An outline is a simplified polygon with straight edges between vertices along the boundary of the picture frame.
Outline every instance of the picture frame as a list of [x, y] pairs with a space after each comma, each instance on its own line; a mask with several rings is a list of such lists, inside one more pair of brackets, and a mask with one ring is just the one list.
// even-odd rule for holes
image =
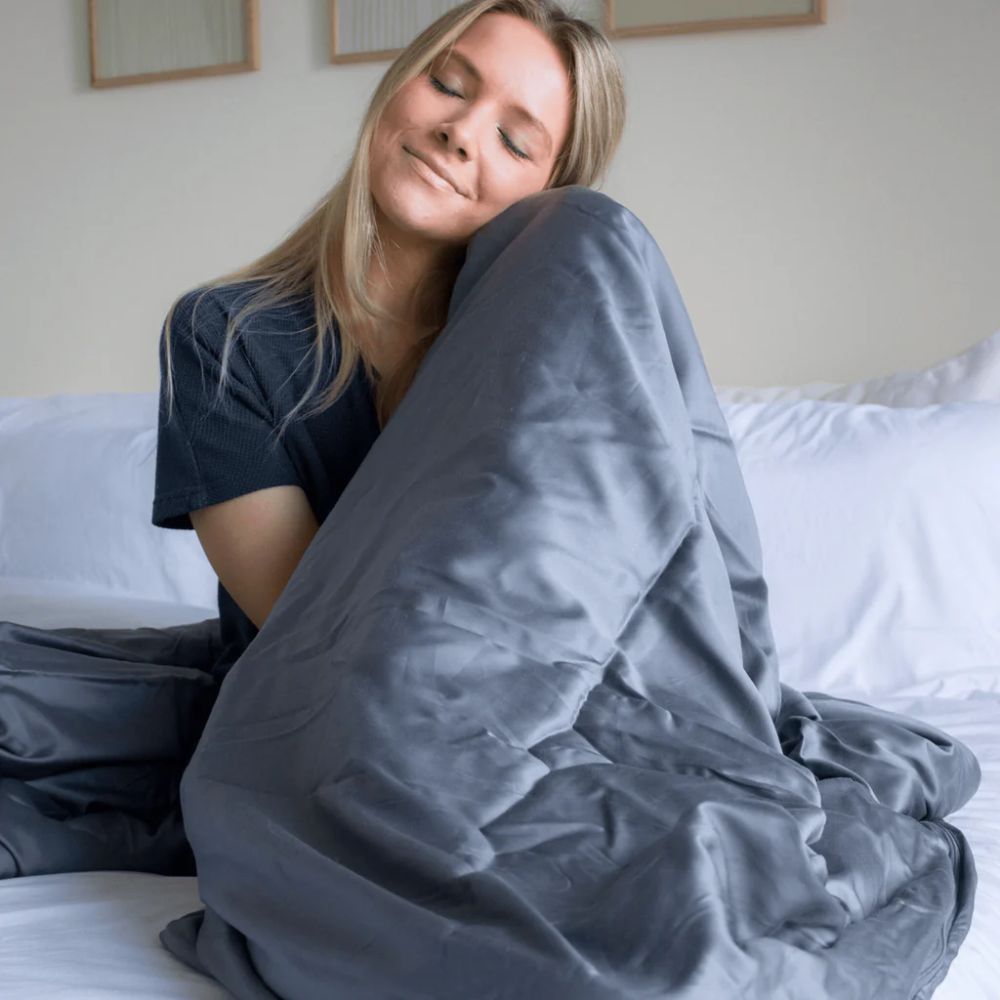
[[150, 0], [88, 0], [88, 23], [92, 88], [106, 88], [252, 71], [260, 69], [259, 0]]
[[[392, 60], [426, 27], [448, 10], [459, 5], [463, 0], [328, 0], [330, 31], [330, 58], [332, 63], [351, 63], [371, 61]], [[579, 16], [591, 21], [603, 30], [604, 19], [603, 0], [564, 0], [565, 5]]]
[[[826, 23], [827, 0], [563, 0], [575, 15], [591, 22], [611, 39], [751, 28], [766, 28]], [[459, 5], [463, 0], [328, 0], [331, 63], [341, 63], [392, 60], [428, 25], [447, 10]]]
[[826, 22], [826, 0], [603, 0], [605, 33], [611, 38], [623, 38], [700, 32], [822, 24]]

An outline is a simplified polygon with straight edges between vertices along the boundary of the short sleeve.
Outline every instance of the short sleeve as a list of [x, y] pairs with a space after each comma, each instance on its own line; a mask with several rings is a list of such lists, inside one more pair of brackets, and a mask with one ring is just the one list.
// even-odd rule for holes
[[300, 485], [300, 479], [282, 441], [276, 438], [274, 416], [238, 335], [233, 341], [228, 358], [226, 387], [217, 399], [227, 315], [213, 291], [196, 290], [183, 295], [175, 307], [171, 323], [170, 348], [174, 394], [172, 412], [169, 407], [165, 327], [161, 330], [159, 349], [160, 373], [159, 409], [152, 523], [161, 528], [194, 529], [188, 512], [262, 489], [279, 485]]

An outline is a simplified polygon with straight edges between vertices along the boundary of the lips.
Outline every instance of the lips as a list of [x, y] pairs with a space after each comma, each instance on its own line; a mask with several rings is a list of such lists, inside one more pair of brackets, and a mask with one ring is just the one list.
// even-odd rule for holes
[[447, 183], [454, 191], [460, 195], [465, 196], [464, 192], [459, 188], [452, 176], [443, 165], [439, 164], [429, 157], [419, 153], [409, 147], [404, 145], [404, 150], [422, 163], [437, 176]]

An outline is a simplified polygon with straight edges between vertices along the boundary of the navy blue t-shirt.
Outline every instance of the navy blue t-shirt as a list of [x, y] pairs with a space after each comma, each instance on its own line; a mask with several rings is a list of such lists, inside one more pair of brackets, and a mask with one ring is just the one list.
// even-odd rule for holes
[[[333, 380], [339, 358], [339, 330], [334, 323], [334, 351], [327, 336], [323, 374], [317, 386], [275, 445], [274, 429], [306, 391], [314, 366], [315, 319], [311, 296], [254, 313], [238, 327], [228, 359], [226, 387], [221, 403], [215, 403], [227, 318], [245, 303], [259, 282], [241, 282], [210, 290], [194, 289], [179, 300], [171, 323], [171, 356], [174, 385], [173, 413], [168, 421], [165, 339], [161, 329], [159, 418], [152, 523], [158, 527], [194, 530], [188, 512], [265, 488], [281, 485], [300, 485], [321, 525], [380, 433], [373, 391], [359, 358], [351, 381], [336, 402], [318, 415], [303, 419], [301, 411], [314, 405]], [[257, 634], [257, 630], [219, 581], [218, 598], [222, 651], [217, 664], [232, 664]]]

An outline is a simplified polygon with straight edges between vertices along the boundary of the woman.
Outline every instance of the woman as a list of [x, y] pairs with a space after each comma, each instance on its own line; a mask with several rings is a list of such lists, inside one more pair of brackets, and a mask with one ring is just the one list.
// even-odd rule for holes
[[[402, 401], [313, 539], [262, 629], [225, 678], [179, 787], [202, 907], [170, 922], [159, 939], [180, 961], [217, 979], [236, 997], [470, 1000], [620, 1000], [633, 997], [824, 998], [929, 995], [969, 926], [974, 878], [969, 847], [942, 819], [975, 791], [979, 770], [969, 749], [916, 720], [781, 684], [754, 514], [734, 445], [678, 288], [652, 234], [628, 208], [581, 184], [522, 196], [473, 235], [449, 300], [447, 321]], [[425, 225], [461, 227], [461, 195], [426, 179], [438, 203], [415, 198], [392, 171], [395, 154], [422, 135], [405, 117], [383, 146], [389, 190], [407, 198], [394, 220], [395, 243]], [[493, 111], [464, 104], [458, 118], [433, 128], [456, 186], [480, 193], [475, 124]], [[441, 86], [480, 99], [467, 80], [441, 66]], [[507, 37], [505, 54], [527, 44]]]
[[[425, 30], [391, 65], [371, 99], [352, 162], [337, 183], [293, 234], [261, 259], [212, 283], [198, 297], [189, 292], [168, 314], [164, 332], [162, 402], [153, 524], [170, 528], [194, 528], [218, 577], [223, 670], [239, 656], [256, 634], [327, 513], [398, 404], [441, 328], [467, 242], [485, 223], [525, 195], [562, 185], [590, 185], [604, 175], [623, 130], [624, 98], [622, 75], [610, 45], [596, 29], [545, 0], [473, 0], [450, 11]], [[218, 409], [201, 395], [204, 364], [217, 384]], [[290, 423], [318, 388], [325, 390], [305, 421]]]
[[161, 398], [153, 524], [195, 530], [219, 579], [219, 619], [165, 629], [41, 629], [0, 621], [0, 663], [8, 667], [3, 693], [4, 716], [23, 737], [0, 756], [0, 809], [6, 852], [0, 851], [0, 877], [107, 868], [193, 875], [194, 863], [179, 814], [178, 785], [226, 673], [257, 633], [316, 532], [403, 397], [446, 318], [449, 298], [471, 236], [510, 205], [545, 188], [592, 184], [604, 175], [623, 131], [623, 76], [609, 42], [595, 29], [548, 0], [470, 0], [436, 20], [399, 55], [375, 89], [348, 170], [295, 231], [263, 258], [180, 297], [167, 315], [161, 340]]

